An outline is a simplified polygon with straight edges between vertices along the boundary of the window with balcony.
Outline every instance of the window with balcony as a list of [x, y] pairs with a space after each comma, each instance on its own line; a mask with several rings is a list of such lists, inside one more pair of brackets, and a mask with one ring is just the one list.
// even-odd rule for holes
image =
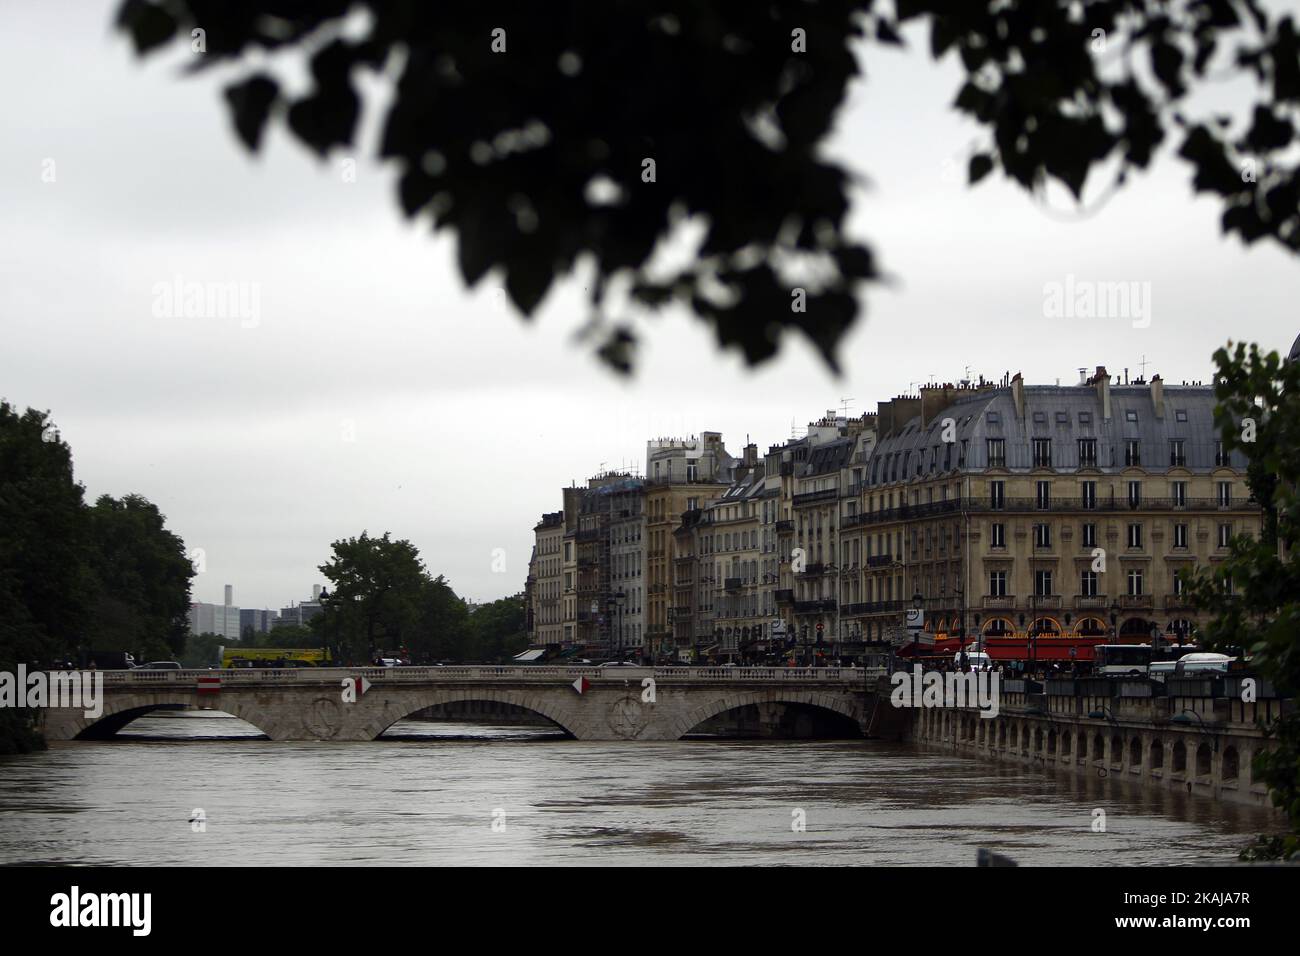
[[1095, 467], [1097, 464], [1097, 440], [1093, 438], [1078, 439], [1079, 461], [1080, 467]]
[[1051, 439], [1041, 438], [1034, 438], [1032, 444], [1032, 458], [1034, 467], [1050, 467], [1052, 463], [1051, 444]]
[[1096, 597], [1098, 593], [1098, 573], [1091, 570], [1083, 570], [1080, 576], [1080, 595], [1087, 597]]
[[1053, 572], [1050, 570], [1036, 570], [1034, 573], [1034, 579], [1035, 595], [1040, 597], [1053, 595], [1052, 584], [1052, 576]]
[[1005, 457], [1005, 439], [987, 439], [988, 467], [1004, 467], [1006, 462]]
[[1127, 595], [1135, 597], [1144, 595], [1144, 572], [1140, 569], [1130, 569], [1127, 573]]
[[1171, 495], [1172, 505], [1177, 508], [1181, 508], [1186, 506], [1187, 496], [1187, 482], [1183, 481], [1171, 482]]
[[1227, 467], [1229, 464], [1229, 455], [1226, 451], [1222, 440], [1216, 440], [1215, 445], [1215, 460], [1214, 462], [1216, 467]]
[[1130, 440], [1125, 442], [1125, 466], [1140, 466], [1141, 462], [1141, 454], [1140, 441], [1134, 440]]
[[1232, 497], [1232, 483], [1227, 481], [1217, 482], [1217, 499], [1219, 507], [1226, 507], [1231, 505]]
[[1141, 502], [1141, 481], [1130, 481], [1127, 483], [1128, 495], [1128, 503], [1130, 508], [1136, 508], [1140, 506]]
[[991, 571], [989, 574], [989, 596], [996, 597], [1005, 597], [1007, 593], [1006, 586], [1007, 571]]
[[1170, 467], [1180, 467], [1185, 466], [1186, 462], [1184, 451], [1184, 440], [1170, 440], [1169, 444], [1170, 450]]
[[1048, 510], [1051, 506], [1051, 498], [1050, 491], [1051, 483], [1048, 481], [1038, 481], [1036, 484], [1036, 505], [1039, 510]]
[[1080, 483], [1081, 493], [1081, 500], [1082, 508], [1086, 510], [1094, 510], [1096, 507], [1096, 487], [1097, 483], [1094, 481], [1085, 481]]
[[1001, 510], [1004, 506], [1004, 491], [1005, 483], [1002, 481], [994, 481], [990, 483], [990, 507], [994, 510]]

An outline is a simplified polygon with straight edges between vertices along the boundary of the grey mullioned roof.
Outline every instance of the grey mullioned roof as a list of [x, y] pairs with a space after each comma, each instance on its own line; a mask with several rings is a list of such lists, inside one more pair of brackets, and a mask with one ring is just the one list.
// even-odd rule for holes
[[[1004, 439], [1005, 465], [1009, 470], [1030, 470], [1034, 438], [1052, 438], [1052, 471], [1072, 471], [1079, 467], [1078, 438], [1097, 439], [1097, 469], [1104, 473], [1119, 472], [1125, 468], [1125, 442], [1135, 439], [1141, 443], [1141, 468], [1156, 474], [1170, 469], [1169, 440], [1182, 440], [1187, 470], [1208, 471], [1214, 468], [1217, 433], [1213, 418], [1216, 401], [1210, 386], [1164, 385], [1164, 417], [1157, 419], [1149, 385], [1111, 385], [1111, 420], [1103, 420], [1101, 399], [1095, 386], [1024, 386], [1024, 417], [1017, 419], [1012, 388], [997, 388], [963, 396], [938, 414], [922, 429], [917, 415], [894, 434], [877, 442], [868, 460], [867, 479], [874, 486], [889, 482], [887, 471], [895, 454], [901, 454], [896, 481], [916, 477], [919, 456], [923, 475], [943, 473], [946, 458], [951, 469], [957, 469], [962, 441], [966, 442], [965, 471], [988, 468], [988, 438]], [[945, 419], [953, 419], [954, 429], [951, 453], [942, 439]], [[1245, 457], [1236, 450], [1230, 456], [1231, 467], [1245, 469]], [[932, 470], [930, 461], [937, 447], [939, 456]], [[1186, 413], [1186, 421], [1178, 421], [1178, 412]], [[1136, 421], [1129, 421], [1128, 412], [1135, 413]]]
[[808, 469], [804, 476], [836, 472], [847, 466], [856, 445], [856, 437], [846, 437], [837, 439], [813, 447], [809, 453]]

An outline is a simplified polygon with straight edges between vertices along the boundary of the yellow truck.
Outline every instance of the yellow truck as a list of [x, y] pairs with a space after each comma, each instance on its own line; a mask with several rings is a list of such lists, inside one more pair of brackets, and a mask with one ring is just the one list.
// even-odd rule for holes
[[220, 652], [220, 667], [224, 669], [233, 668], [278, 668], [328, 666], [333, 663], [329, 649], [313, 648], [275, 648], [245, 647], [229, 648], [221, 647]]

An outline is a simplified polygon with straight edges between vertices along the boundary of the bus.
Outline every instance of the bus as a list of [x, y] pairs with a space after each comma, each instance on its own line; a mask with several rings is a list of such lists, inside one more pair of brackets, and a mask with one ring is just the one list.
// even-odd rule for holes
[[333, 664], [329, 648], [272, 648], [248, 647], [228, 648], [220, 647], [219, 652], [220, 667], [224, 669], [235, 668], [281, 668], [327, 666]]
[[[1153, 673], [1164, 674], [1174, 669], [1170, 665], [1186, 653], [1198, 650], [1194, 644], [1178, 645], [1162, 643], [1157, 651], [1151, 644], [1127, 645], [1097, 644], [1094, 648], [1094, 674], [1101, 676], [1149, 676]], [[1152, 664], [1158, 665], [1153, 671]]]
[[1093, 648], [1094, 656], [1094, 674], [1101, 676], [1146, 676], [1152, 660], [1152, 648], [1150, 644], [1131, 645], [1109, 644], [1098, 644]]

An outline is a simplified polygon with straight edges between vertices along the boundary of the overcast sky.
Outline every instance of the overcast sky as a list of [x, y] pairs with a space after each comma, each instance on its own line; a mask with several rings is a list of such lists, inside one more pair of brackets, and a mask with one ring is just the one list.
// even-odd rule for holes
[[[277, 607], [306, 597], [333, 540], [369, 531], [409, 538], [462, 595], [485, 601], [521, 590], [539, 514], [561, 507], [560, 487], [604, 468], [644, 468], [645, 439], [720, 430], [733, 454], [751, 437], [763, 450], [847, 398], [855, 414], [922, 382], [1021, 371], [1029, 383], [1072, 382], [1081, 366], [1160, 373], [1170, 382], [1209, 378], [1212, 351], [1230, 337], [1287, 349], [1297, 333], [1300, 272], [1294, 259], [1263, 245], [1248, 251], [1219, 235], [1217, 202], [1192, 198], [1186, 166], [1169, 156], [1091, 217], [1069, 222], [994, 176], [972, 191], [963, 186], [966, 157], [980, 133], [948, 107], [959, 85], [951, 60], [936, 68], [921, 44], [902, 54], [872, 46], [830, 151], [867, 178], [854, 203], [853, 231], [870, 243], [894, 281], [866, 290], [866, 315], [843, 345], [845, 375], [836, 380], [802, 340], [788, 339], [779, 360], [750, 373], [734, 355], [717, 354], [709, 329], [681, 313], [648, 322], [638, 372], [630, 382], [614, 378], [573, 338], [584, 300], [572, 283], [551, 292], [537, 318], [527, 325], [493, 299], [490, 279], [469, 295], [460, 282], [451, 241], [401, 219], [390, 173], [358, 151], [356, 182], [344, 182], [338, 162], [320, 164], [275, 126], [254, 160], [236, 143], [219, 91], [222, 78], [179, 79], [184, 53], [141, 64], [110, 26], [116, 3], [108, 0], [8, 0], [0, 10], [0, 77], [9, 91], [0, 140], [0, 397], [53, 413], [89, 495], [140, 493], [159, 505], [172, 529], [205, 554], [206, 570], [194, 580], [194, 599], [219, 602], [227, 582], [241, 607]], [[1045, 318], [1044, 285], [1076, 279], [1150, 282], [1151, 322]], [[155, 285], [186, 281], [257, 283], [259, 320], [155, 316]], [[505, 573], [491, 569], [495, 548], [505, 550]], [[1225, 84], [1214, 92], [1229, 104], [1237, 92]]]

